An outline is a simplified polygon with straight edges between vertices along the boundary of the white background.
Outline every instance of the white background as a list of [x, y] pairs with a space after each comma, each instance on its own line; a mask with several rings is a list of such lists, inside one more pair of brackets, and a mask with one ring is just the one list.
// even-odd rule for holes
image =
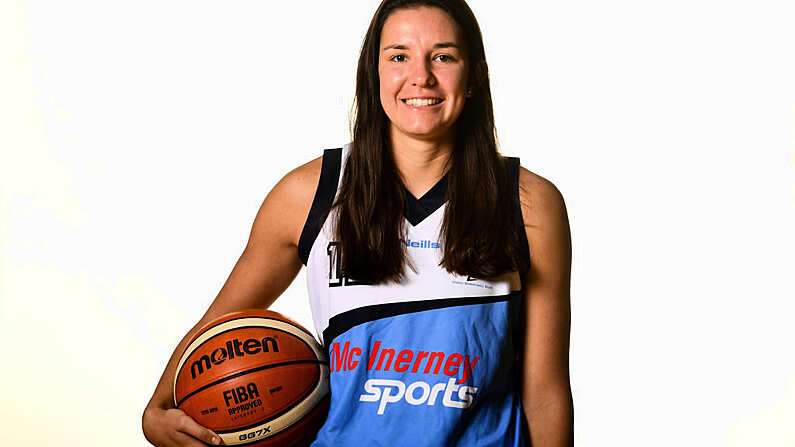
[[[245, 245], [254, 215], [267, 192], [289, 170], [349, 141], [348, 122], [358, 51], [377, 1], [334, 2], [204, 1], [0, 1], [0, 359], [0, 445], [68, 446], [144, 446], [139, 417], [174, 347], [214, 298]], [[795, 359], [793, 355], [795, 296], [795, 83], [793, 8], [789, 1], [519, 1], [470, 0], [485, 36], [501, 151], [556, 184], [566, 198], [574, 245], [571, 367], [577, 446], [795, 446]], [[311, 327], [303, 272], [273, 307]]]

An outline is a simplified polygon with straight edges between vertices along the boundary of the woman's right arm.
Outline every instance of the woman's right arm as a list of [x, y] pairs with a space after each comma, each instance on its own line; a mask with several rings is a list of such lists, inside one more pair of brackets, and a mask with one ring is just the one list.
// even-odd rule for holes
[[173, 382], [176, 365], [189, 340], [204, 325], [218, 317], [234, 311], [251, 308], [268, 308], [290, 284], [300, 270], [302, 264], [298, 256], [297, 246], [303, 226], [308, 215], [320, 175], [322, 156], [285, 175], [265, 198], [256, 216], [247, 245], [221, 290], [200, 320], [188, 332], [175, 349], [142, 416], [142, 424], [144, 435], [149, 442], [158, 447], [197, 447], [215, 443], [212, 438], [220, 439], [211, 431], [201, 426], [181, 410], [174, 407], [173, 396]]

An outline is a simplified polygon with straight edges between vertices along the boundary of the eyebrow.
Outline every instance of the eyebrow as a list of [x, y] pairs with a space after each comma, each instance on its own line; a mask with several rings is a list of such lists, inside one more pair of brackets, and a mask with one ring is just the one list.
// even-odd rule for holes
[[[434, 49], [441, 48], [455, 48], [460, 50], [460, 46], [453, 42], [442, 42], [434, 45], [433, 47]], [[397, 44], [392, 45], [384, 46], [383, 51], [385, 51], [390, 49], [407, 50], [409, 49], [405, 45]]]

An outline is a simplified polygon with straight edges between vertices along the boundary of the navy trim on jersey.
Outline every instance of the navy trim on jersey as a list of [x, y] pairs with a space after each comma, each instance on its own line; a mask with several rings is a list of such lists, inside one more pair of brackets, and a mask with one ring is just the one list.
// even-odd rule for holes
[[[299, 239], [298, 253], [303, 265], [307, 264], [310, 251], [316, 239], [323, 224], [320, 220], [332, 206], [338, 186], [342, 160], [342, 148], [324, 149], [320, 178], [310, 211]], [[445, 203], [448, 186], [449, 171], [427, 192], [420, 199], [415, 198], [403, 185], [406, 201], [405, 217], [412, 226], [416, 226], [433, 213]], [[508, 161], [508, 173], [511, 178], [511, 183], [514, 193], [514, 202], [521, 247], [520, 249], [527, 260], [529, 265], [530, 255], [522, 215], [519, 197], [519, 176], [520, 160], [516, 157], [506, 157]]]
[[[511, 183], [514, 193], [514, 198], [515, 214], [517, 217], [516, 225], [518, 225], [519, 233], [520, 252], [527, 261], [527, 265], [530, 266], [530, 260], [529, 245], [525, 230], [520, 201], [519, 183], [520, 169], [520, 159], [517, 157], [508, 157], [508, 172], [511, 177]], [[523, 281], [524, 279], [524, 275], [528, 272], [519, 272]]]
[[[508, 171], [513, 189], [515, 224], [519, 233], [520, 255], [524, 257], [529, 267], [531, 263], [528, 242], [521, 207], [519, 186], [520, 166], [520, 159], [517, 157], [508, 157]], [[527, 322], [525, 316], [525, 301], [523, 298], [518, 301], [518, 305], [515, 311], [512, 315], [513, 321], [511, 325], [513, 329], [512, 335], [516, 359], [518, 365], [524, 365], [524, 359], [523, 353], [526, 340], [523, 335], [527, 329]], [[526, 277], [529, 273], [529, 269], [528, 272], [518, 272], [522, 286], [519, 292], [520, 297], [524, 297], [526, 292], [525, 283]], [[513, 378], [514, 382], [513, 386], [517, 389], [522, 389], [521, 374], [515, 374]], [[523, 417], [521, 421], [522, 427], [522, 431], [524, 439], [529, 439], [529, 430]]]
[[336, 315], [330, 318], [328, 326], [323, 332], [323, 341], [327, 348], [335, 338], [356, 326], [364, 323], [388, 317], [423, 311], [459, 306], [507, 301], [522, 296], [518, 291], [514, 291], [507, 295], [464, 297], [459, 297], [380, 304], [360, 307]]
[[442, 206], [446, 200], [446, 196], [448, 180], [448, 173], [446, 173], [436, 184], [419, 199], [416, 198], [403, 186], [406, 199], [405, 217], [412, 226], [416, 226]]
[[310, 251], [321, 229], [324, 222], [320, 221], [332, 205], [337, 191], [342, 161], [342, 148], [324, 150], [322, 161], [321, 172], [316, 192], [306, 221], [299, 239], [298, 250], [299, 257], [304, 265], [307, 265]]

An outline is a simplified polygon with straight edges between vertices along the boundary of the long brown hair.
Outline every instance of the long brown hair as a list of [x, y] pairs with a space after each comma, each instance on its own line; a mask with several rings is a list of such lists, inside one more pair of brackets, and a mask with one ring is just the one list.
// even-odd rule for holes
[[354, 111], [353, 138], [338, 197], [330, 211], [338, 210], [333, 229], [340, 248], [340, 269], [342, 276], [367, 283], [399, 282], [404, 278], [407, 259], [405, 247], [399, 240], [405, 237], [404, 211], [406, 204], [405, 192], [390, 150], [389, 121], [380, 102], [380, 85], [378, 68], [380, 39], [383, 26], [388, 16], [397, 9], [424, 6], [436, 7], [448, 13], [458, 25], [465, 40], [472, 94], [456, 122], [455, 144], [448, 173], [447, 204], [441, 230], [443, 257], [440, 265], [450, 272], [480, 278], [492, 278], [513, 270], [526, 271], [528, 263], [523, 256], [517, 218], [512, 185], [505, 158], [500, 155], [497, 148], [488, 72], [481, 32], [473, 13], [464, 0], [384, 0], [373, 17], [363, 43], [358, 64]]

